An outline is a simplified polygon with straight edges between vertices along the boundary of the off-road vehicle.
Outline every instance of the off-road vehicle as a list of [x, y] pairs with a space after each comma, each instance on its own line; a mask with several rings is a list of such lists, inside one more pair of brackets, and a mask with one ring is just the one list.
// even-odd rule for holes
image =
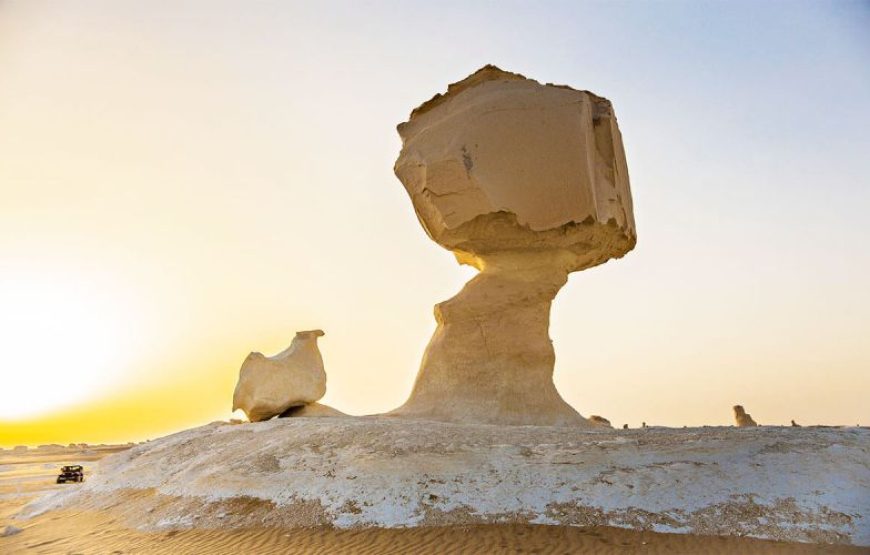
[[69, 482], [83, 482], [84, 478], [83, 467], [79, 465], [70, 465], [68, 466], [63, 466], [60, 473], [57, 478], [57, 483], [59, 484]]

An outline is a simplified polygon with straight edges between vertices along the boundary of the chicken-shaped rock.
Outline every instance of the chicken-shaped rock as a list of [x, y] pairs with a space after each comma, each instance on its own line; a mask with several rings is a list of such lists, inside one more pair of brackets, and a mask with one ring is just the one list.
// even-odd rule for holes
[[290, 346], [279, 354], [269, 357], [257, 352], [250, 353], [241, 367], [233, 398], [233, 410], [242, 409], [246, 414], [251, 422], [264, 421], [283, 413], [292, 407], [304, 406], [322, 398], [326, 391], [326, 377], [323, 361], [317, 345], [317, 338], [325, 334], [322, 330], [298, 331]]

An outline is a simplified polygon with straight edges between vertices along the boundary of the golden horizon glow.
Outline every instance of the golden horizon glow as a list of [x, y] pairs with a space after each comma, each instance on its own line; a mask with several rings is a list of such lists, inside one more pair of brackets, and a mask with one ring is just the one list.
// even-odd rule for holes
[[128, 324], [132, 304], [119, 298], [106, 288], [100, 289], [92, 278], [84, 278], [66, 270], [63, 280], [58, 280], [55, 273], [17, 274], [9, 271], [0, 276], [0, 334], [11, 348], [3, 350], [3, 365], [14, 370], [4, 376], [4, 386], [0, 391], [0, 421], [13, 421], [31, 418], [93, 400], [123, 381], [123, 364], [132, 339]]
[[[638, 247], [622, 259], [573, 275], [554, 303], [550, 335], [556, 348], [556, 384], [563, 397], [584, 415], [602, 414], [615, 424], [730, 425], [732, 404], [741, 403], [762, 424], [865, 424], [870, 377], [870, 225], [867, 221], [870, 75], [867, 71], [866, 15], [822, 5], [754, 7], [751, 22], [728, 5], [577, 4], [539, 7], [426, 4], [332, 10], [292, 3], [189, 2], [169, 5], [81, 0], [61, 3], [0, 2], [0, 445], [136, 441], [228, 417], [238, 368], [250, 350], [273, 354], [287, 347], [296, 330], [319, 328], [328, 381], [324, 402], [352, 415], [385, 412], [405, 401], [434, 325], [432, 306], [456, 294], [473, 272], [427, 238], [392, 167], [401, 145], [394, 128], [418, 104], [489, 62], [540, 80], [591, 89], [613, 101], [625, 142], [638, 229]], [[806, 75], [814, 76], [814, 92], [806, 93]]]

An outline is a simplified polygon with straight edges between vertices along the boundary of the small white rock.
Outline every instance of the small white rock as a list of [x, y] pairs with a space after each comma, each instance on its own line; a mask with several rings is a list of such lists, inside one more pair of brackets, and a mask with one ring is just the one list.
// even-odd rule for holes
[[0, 537], [5, 537], [14, 535], [22, 532], [22, 529], [8, 524], [0, 534]]

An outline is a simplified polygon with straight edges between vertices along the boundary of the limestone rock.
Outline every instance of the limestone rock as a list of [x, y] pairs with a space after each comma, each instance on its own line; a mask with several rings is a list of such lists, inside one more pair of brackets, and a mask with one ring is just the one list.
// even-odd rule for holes
[[627, 168], [621, 138], [610, 102], [589, 92], [540, 83], [488, 65], [413, 111], [410, 120], [397, 127], [404, 144], [394, 170], [407, 190], [421, 224], [431, 238], [454, 254], [460, 263], [472, 265], [480, 271], [455, 297], [434, 307], [437, 329], [427, 348], [410, 399], [391, 415], [494, 424], [591, 425], [560, 397], [552, 381], [555, 355], [548, 333], [550, 305], [569, 274], [622, 256], [635, 246], [636, 236]]
[[567, 251], [570, 271], [581, 270], [621, 256], [633, 248], [636, 237], [627, 169], [621, 137], [610, 101], [590, 93], [563, 86], [546, 85], [488, 65], [415, 110], [409, 121], [398, 126], [404, 144], [394, 170], [408, 191], [420, 221], [430, 237], [468, 263], [476, 265], [472, 258], [492, 253], [523, 250]]
[[233, 410], [242, 409], [252, 422], [266, 420], [282, 413], [292, 407], [305, 405], [321, 399], [326, 391], [326, 377], [322, 358], [317, 345], [317, 338], [324, 335], [322, 330], [298, 331], [289, 348], [271, 357], [267, 357], [257, 352], [251, 353], [244, 362], [240, 370], [239, 379], [233, 397]]
[[736, 425], [739, 427], [753, 427], [757, 426], [757, 424], [748, 413], [745, 412], [744, 408], [740, 405], [735, 405], [733, 409]]

